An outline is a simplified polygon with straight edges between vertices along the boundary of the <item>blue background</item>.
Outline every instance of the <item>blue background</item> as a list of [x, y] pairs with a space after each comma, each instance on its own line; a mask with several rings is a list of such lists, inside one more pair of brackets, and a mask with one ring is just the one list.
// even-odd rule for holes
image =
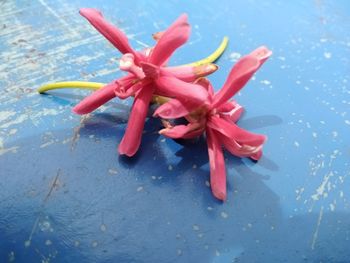
[[[0, 262], [350, 262], [350, 252], [350, 186], [349, 151], [350, 57], [350, 5], [348, 1], [317, 0], [313, 1], [124, 1], [8, 0], [0, 3]], [[158, 136], [157, 132], [161, 126], [158, 120], [151, 118], [147, 121], [141, 148], [136, 157], [131, 159], [118, 156], [117, 146], [122, 137], [132, 101], [113, 101], [92, 114], [82, 118], [72, 113], [70, 109], [89, 92], [76, 90], [53, 91], [43, 97], [34, 91], [44, 83], [68, 80], [82, 80], [108, 82], [123, 75], [118, 69], [119, 53], [78, 14], [79, 7], [97, 7], [107, 18], [126, 32], [133, 46], [138, 49], [153, 45], [151, 33], [163, 30], [183, 12], [188, 12], [192, 30], [191, 41], [174, 55], [171, 64], [176, 65], [202, 58], [215, 49], [226, 34], [230, 39], [229, 47], [218, 62], [221, 69], [209, 78], [218, 89], [237, 58], [264, 44], [273, 51], [273, 56], [235, 99], [247, 109], [239, 125], [249, 130], [267, 135], [269, 139], [264, 149], [264, 157], [257, 163], [225, 154], [228, 176], [228, 199], [225, 204], [215, 200], [208, 186], [209, 174], [207, 150], [205, 142], [183, 144]]]

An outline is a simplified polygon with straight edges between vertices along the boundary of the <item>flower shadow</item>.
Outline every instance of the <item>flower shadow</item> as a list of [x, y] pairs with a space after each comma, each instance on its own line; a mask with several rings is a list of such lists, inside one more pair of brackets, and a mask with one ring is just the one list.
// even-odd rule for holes
[[[209, 178], [208, 161], [205, 141], [184, 148], [172, 140], [160, 142], [151, 119], [147, 124], [143, 142], [143, 148], [136, 165], [130, 165], [117, 158], [115, 141], [120, 139], [122, 132], [119, 126], [112, 124], [114, 117], [102, 115], [95, 118], [105, 123], [104, 132], [96, 133], [96, 124], [87, 125], [81, 129], [82, 136], [74, 152], [65, 144], [57, 143], [41, 149], [42, 138], [37, 135], [15, 141], [7, 147], [19, 146], [17, 153], [7, 153], [0, 158], [1, 172], [8, 176], [0, 183], [3, 187], [0, 196], [0, 262], [6, 262], [13, 253], [17, 261], [36, 262], [55, 254], [55, 260], [62, 262], [227, 262], [235, 261], [246, 262], [346, 262], [350, 255], [345, 247], [349, 246], [348, 229], [350, 218], [348, 213], [324, 211], [319, 225], [320, 212], [315, 209], [312, 213], [301, 213], [291, 217], [287, 216], [280, 195], [274, 192], [265, 182], [273, 173], [268, 169], [266, 175], [257, 172], [256, 165], [248, 160], [227, 156], [228, 183], [229, 187], [227, 203], [216, 201], [205, 183]], [[55, 130], [52, 134], [60, 141], [64, 140], [72, 130]], [[99, 143], [89, 137], [93, 130], [96, 137], [100, 137]], [[329, 237], [335, 242], [339, 246], [330, 246]], [[32, 241], [29, 246], [24, 245], [30, 236]], [[57, 182], [53, 185], [53, 180], [60, 170]], [[319, 228], [317, 237], [313, 242], [317, 227]], [[174, 167], [169, 170], [169, 163]]]
[[283, 121], [279, 116], [273, 115], [261, 115], [263, 116], [258, 116], [245, 119], [239, 120], [239, 125], [247, 129], [251, 130], [268, 127], [271, 126], [279, 125], [283, 123]]

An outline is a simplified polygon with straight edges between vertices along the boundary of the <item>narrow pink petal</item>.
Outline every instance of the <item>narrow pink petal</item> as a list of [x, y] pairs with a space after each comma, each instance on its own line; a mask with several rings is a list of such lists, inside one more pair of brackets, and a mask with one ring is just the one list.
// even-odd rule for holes
[[259, 59], [261, 65], [272, 55], [272, 51], [267, 48], [268, 47], [262, 46], [258, 48], [257, 49], [250, 53], [250, 55], [255, 57]]
[[206, 65], [192, 66], [185, 66], [167, 67], [161, 68], [163, 69], [165, 73], [169, 73], [177, 78], [187, 82], [192, 82], [199, 78], [204, 77], [211, 74], [217, 70], [218, 68], [219, 67], [214, 64], [204, 64]]
[[252, 159], [256, 161], [260, 160], [260, 157], [261, 159], [263, 152], [262, 154], [262, 150], [259, 150], [259, 151], [251, 156], [249, 157]]
[[185, 82], [174, 77], [165, 76], [161, 76], [156, 80], [157, 88], [157, 94], [174, 98], [175, 97], [183, 103], [187, 103], [189, 102], [199, 104], [208, 103], [208, 92], [200, 85]]
[[127, 88], [123, 87], [124, 86], [119, 86], [114, 89], [115, 94], [118, 98], [123, 99], [125, 99], [131, 96], [135, 95], [136, 92], [140, 90], [143, 86], [142, 82], [139, 82]]
[[210, 182], [212, 191], [214, 196], [220, 200], [225, 201], [226, 199], [226, 175], [224, 158], [222, 149], [217, 137], [215, 133], [212, 129], [208, 128], [206, 130], [208, 149], [209, 160], [210, 166]]
[[261, 47], [254, 51], [250, 54], [241, 58], [234, 66], [231, 71], [224, 85], [220, 91], [214, 95], [213, 107], [215, 107], [230, 99], [234, 95], [241, 89], [242, 89], [249, 80], [253, 75], [267, 59], [272, 53], [265, 47]]
[[212, 85], [210, 81], [206, 78], [200, 78], [198, 79], [193, 83], [203, 86], [206, 90], [207, 90], [209, 94], [210, 100], [211, 101], [214, 94], [214, 90]]
[[135, 98], [130, 115], [126, 130], [124, 135], [119, 145], [118, 149], [120, 154], [124, 154], [130, 157], [134, 155], [137, 151], [140, 145], [141, 141], [142, 134], [148, 110], [149, 104], [151, 100], [153, 93], [151, 87], [143, 87], [138, 93]]
[[208, 75], [216, 71], [219, 68], [214, 64], [210, 64], [195, 66], [187, 66], [167, 67], [163, 67], [165, 66], [160, 67], [153, 64], [145, 62], [140, 63], [145, 74], [149, 77], [156, 78], [160, 76], [158, 75], [164, 76], [173, 77], [177, 78], [186, 82], [192, 82], [198, 79]]
[[227, 102], [225, 102], [217, 107], [217, 111], [222, 112], [229, 112], [233, 110], [238, 104], [235, 100], [231, 100]]
[[157, 108], [153, 115], [155, 117], [159, 116], [159, 117], [167, 119], [174, 119], [183, 117], [189, 114], [194, 110], [196, 109], [198, 105], [189, 102], [185, 104], [176, 99], [171, 99], [166, 103], [162, 105]]
[[160, 40], [160, 39], [164, 33], [165, 32], [157, 32], [153, 34], [152, 35], [153, 39], [156, 41]]
[[160, 67], [155, 65], [151, 63], [145, 62], [141, 62], [140, 64], [144, 74], [145, 74], [145, 76], [149, 78], [156, 79], [159, 77], [160, 73]]
[[235, 123], [238, 121], [242, 114], [244, 110], [242, 106], [238, 106], [231, 111], [227, 113], [220, 113], [220, 117], [227, 120], [228, 121]]
[[152, 52], [150, 56], [149, 62], [159, 66], [163, 65], [177, 48], [184, 44], [188, 39], [190, 34], [190, 26], [187, 21], [187, 15], [183, 14], [164, 32], [162, 34]]
[[146, 58], [149, 57], [149, 56], [153, 49], [153, 47], [149, 47], [145, 48], [140, 52], [143, 56], [145, 58], [144, 61], [146, 61]]
[[257, 146], [262, 145], [265, 141], [267, 136], [252, 133], [243, 129], [239, 128], [236, 124], [228, 122], [227, 121], [216, 116], [211, 116], [211, 117], [207, 123], [207, 125], [211, 128], [232, 139], [237, 141], [240, 144], [245, 144], [251, 146]]
[[229, 138], [219, 133], [218, 132], [218, 137], [220, 141], [229, 152], [234, 155], [238, 157], [250, 157], [252, 158], [261, 151], [262, 147], [262, 145], [254, 147], [249, 146], [245, 145], [241, 145], [236, 142], [236, 141]]
[[196, 129], [185, 134], [182, 138], [185, 139], [191, 139], [201, 136], [205, 130], [204, 127], [202, 127], [204, 128]]
[[108, 84], [100, 89], [94, 92], [90, 95], [85, 98], [73, 108], [73, 112], [77, 114], [85, 114], [89, 113], [93, 111], [110, 100], [115, 97], [114, 89], [119, 85], [113, 81], [112, 83]]
[[120, 30], [116, 27], [111, 24], [106, 20], [104, 18], [102, 14], [99, 10], [91, 8], [82, 8], [79, 12], [82, 16], [86, 18], [91, 24], [93, 26], [112, 44], [122, 53], [131, 53], [138, 57], [136, 53], [131, 47], [128, 42], [126, 35]]
[[189, 138], [186, 135], [191, 132], [192, 132], [201, 128], [198, 123], [190, 123], [186, 125], [177, 125], [170, 128], [166, 128], [159, 131], [160, 134], [173, 139], [185, 138]]
[[237, 122], [241, 116], [244, 110], [243, 107], [234, 101], [233, 100], [222, 104], [219, 108], [218, 106], [218, 111], [220, 115], [220, 117], [232, 122]]
[[[132, 87], [140, 81], [135, 77], [135, 75], [134, 74], [129, 74], [115, 81], [116, 84], [114, 90], [115, 95], [120, 98], [123, 99], [127, 98], [129, 96], [133, 95], [137, 90], [137, 89], [139, 86]], [[128, 90], [133, 87], [133, 89], [129, 91]]]
[[124, 86], [129, 86], [133, 85], [136, 81], [138, 81], [133, 74], [129, 74], [127, 75], [122, 77], [116, 80], [119, 84], [119, 85]]

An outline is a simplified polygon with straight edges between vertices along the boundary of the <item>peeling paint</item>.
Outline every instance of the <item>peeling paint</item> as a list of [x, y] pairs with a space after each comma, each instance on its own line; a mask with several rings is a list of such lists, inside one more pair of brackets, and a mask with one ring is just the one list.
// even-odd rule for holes
[[12, 116], [16, 114], [16, 112], [14, 111], [0, 111], [0, 123], [6, 120]]
[[324, 210], [323, 205], [320, 210], [317, 222], [315, 231], [313, 235], [312, 240], [311, 249], [314, 250], [315, 246], [318, 236], [319, 230], [321, 223], [323, 215], [323, 208]]
[[312, 199], [316, 201], [320, 199], [322, 197], [327, 197], [327, 188], [326, 188], [328, 181], [329, 183], [330, 178], [334, 176], [334, 173], [332, 172], [328, 172], [323, 178], [323, 180], [321, 184], [317, 189], [315, 194], [311, 196]]

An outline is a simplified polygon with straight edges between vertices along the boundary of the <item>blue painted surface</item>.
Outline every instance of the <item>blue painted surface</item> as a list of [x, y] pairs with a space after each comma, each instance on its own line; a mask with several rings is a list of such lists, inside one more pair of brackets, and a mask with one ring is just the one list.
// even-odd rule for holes
[[[14, 0], [0, 2], [0, 177], [0, 262], [349, 262], [350, 254], [349, 162], [350, 46], [350, 5], [348, 1], [183, 1], [119, 1], [115, 2], [85, 1]], [[247, 109], [240, 126], [269, 136], [262, 160], [257, 163], [227, 155], [228, 187], [228, 202], [222, 203], [215, 200], [206, 184], [209, 179], [208, 160], [205, 142], [184, 145], [158, 136], [159, 122], [151, 117], [147, 122], [140, 152], [133, 160], [119, 157], [115, 151], [123, 133], [130, 108], [130, 101], [117, 101], [82, 119], [70, 111], [88, 92], [68, 90], [53, 92], [45, 96], [36, 95], [35, 89], [43, 83], [78, 79], [107, 82], [122, 75], [117, 69], [118, 53], [77, 14], [78, 8], [87, 6], [96, 7], [128, 34], [135, 49], [153, 44], [150, 35], [167, 27], [182, 11], [189, 14], [192, 30], [191, 43], [176, 53], [171, 63], [179, 64], [203, 57], [216, 47], [225, 34], [230, 37], [230, 46], [218, 63], [221, 70], [210, 77], [218, 89], [236, 58], [265, 43], [275, 53], [236, 99]]]

